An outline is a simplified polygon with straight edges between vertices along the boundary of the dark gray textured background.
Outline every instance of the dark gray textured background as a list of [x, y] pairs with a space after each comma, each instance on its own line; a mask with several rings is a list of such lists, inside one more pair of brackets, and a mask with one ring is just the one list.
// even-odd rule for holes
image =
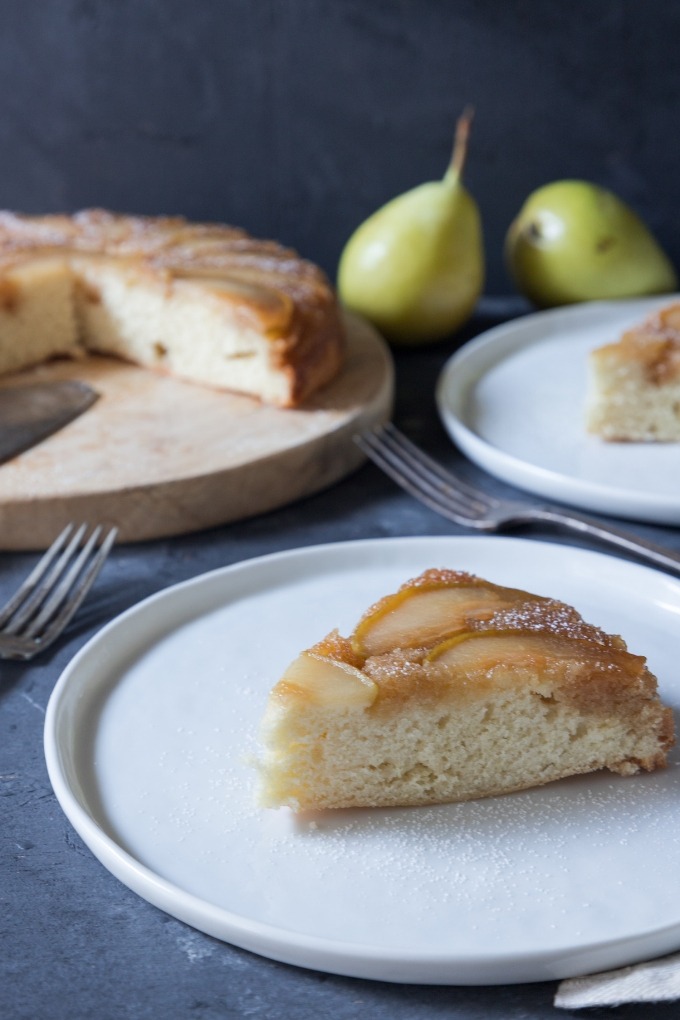
[[34, 213], [96, 205], [143, 213], [184, 213], [190, 217], [223, 220], [295, 246], [334, 275], [341, 248], [354, 227], [387, 198], [443, 172], [449, 157], [455, 120], [466, 103], [477, 109], [466, 179], [483, 212], [488, 261], [487, 294], [512, 291], [502, 260], [503, 237], [522, 201], [538, 184], [569, 176], [585, 177], [614, 189], [640, 212], [680, 264], [680, 223], [676, 215], [680, 160], [676, 129], [680, 92], [677, 58], [680, 7], [661, 0], [292, 0], [4, 0], [0, 4], [0, 206]]

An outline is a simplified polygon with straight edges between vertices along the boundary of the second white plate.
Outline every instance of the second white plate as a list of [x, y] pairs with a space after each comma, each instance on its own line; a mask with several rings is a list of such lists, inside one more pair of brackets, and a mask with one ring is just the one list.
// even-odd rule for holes
[[494, 328], [464, 346], [447, 363], [437, 385], [437, 403], [444, 425], [457, 446], [477, 464], [503, 480], [535, 494], [600, 513], [663, 524], [680, 525], [680, 443], [606, 443], [586, 433], [584, 422], [587, 355], [595, 347], [617, 339], [623, 330], [643, 319], [652, 309], [671, 303], [672, 296], [613, 302], [595, 302], [537, 313]]
[[257, 776], [252, 761], [268, 692], [293, 656], [336, 626], [347, 634], [366, 606], [429, 566], [454, 567], [571, 602], [593, 623], [624, 634], [632, 650], [648, 654], [666, 702], [680, 707], [677, 666], [680, 581], [644, 567], [566, 546], [501, 538], [417, 538], [354, 542], [298, 550], [237, 564], [163, 591], [114, 620], [79, 653], [58, 682], [49, 703], [45, 727], [46, 760], [54, 790], [69, 820], [100, 861], [127, 886], [161, 909], [211, 935], [274, 959], [339, 974], [402, 982], [484, 984], [546, 980], [616, 966], [680, 947], [680, 896], [667, 876], [680, 872], [680, 825], [677, 753], [668, 770], [631, 778], [598, 773], [503, 797], [421, 809], [338, 811], [297, 819], [287, 810], [261, 810], [256, 801]]

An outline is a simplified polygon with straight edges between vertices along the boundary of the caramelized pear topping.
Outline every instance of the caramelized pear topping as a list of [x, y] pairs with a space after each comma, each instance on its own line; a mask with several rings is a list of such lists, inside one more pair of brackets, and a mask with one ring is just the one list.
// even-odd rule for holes
[[[529, 666], [541, 670], [552, 661], [558, 660], [586, 664], [591, 668], [596, 668], [598, 663], [603, 663], [603, 648], [601, 644], [571, 638], [549, 632], [513, 630], [506, 631], [482, 630], [463, 634], [443, 642], [427, 653], [425, 661], [456, 669], [468, 671], [487, 671], [501, 665], [509, 667]], [[644, 671], [645, 659], [627, 652], [608, 648], [606, 652], [606, 662], [633, 677], [638, 676]]]
[[[640, 694], [652, 689], [654, 679], [646, 668], [644, 657], [629, 653], [622, 639], [584, 621], [576, 609], [556, 600], [497, 585], [461, 571], [430, 570], [404, 584], [396, 593], [385, 597], [367, 611], [349, 639], [333, 631], [290, 666], [276, 689], [306, 699], [309, 704], [376, 708], [412, 698], [448, 697], [456, 691], [501, 680], [516, 671], [563, 677], [560, 683], [570, 689], [570, 697], [593, 702], [600, 697], [619, 697], [634, 688]], [[597, 684], [584, 680], [597, 677]]]
[[387, 596], [371, 607], [358, 624], [351, 638], [352, 647], [356, 653], [365, 657], [379, 655], [397, 648], [430, 647], [455, 634], [469, 630], [471, 626], [491, 619], [495, 613], [527, 598], [526, 593], [514, 589], [502, 588], [462, 572], [439, 570], [431, 570], [404, 585], [395, 594]]
[[288, 668], [274, 690], [274, 694], [293, 695], [305, 700], [310, 704], [328, 706], [366, 708], [370, 706], [376, 698], [378, 690], [377, 685], [361, 671], [346, 663], [330, 659], [312, 652], [303, 652]]

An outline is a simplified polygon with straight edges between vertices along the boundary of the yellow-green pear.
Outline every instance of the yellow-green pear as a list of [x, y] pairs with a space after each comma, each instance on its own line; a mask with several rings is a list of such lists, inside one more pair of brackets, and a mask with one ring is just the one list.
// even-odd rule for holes
[[631, 208], [611, 191], [584, 180], [560, 180], [543, 186], [531, 194], [508, 230], [505, 247], [506, 262], [518, 289], [538, 306], [547, 307], [596, 299], [613, 299], [669, 292], [677, 289], [677, 278], [673, 266], [645, 224]]
[[472, 314], [482, 289], [484, 277], [484, 255], [480, 216], [476, 203], [461, 181], [472, 113], [466, 110], [458, 122], [452, 160], [442, 181], [425, 183], [394, 198], [362, 223], [349, 239], [341, 255], [338, 272], [338, 290], [344, 305], [368, 318], [390, 341], [402, 344], [420, 344], [444, 338], [463, 325]]

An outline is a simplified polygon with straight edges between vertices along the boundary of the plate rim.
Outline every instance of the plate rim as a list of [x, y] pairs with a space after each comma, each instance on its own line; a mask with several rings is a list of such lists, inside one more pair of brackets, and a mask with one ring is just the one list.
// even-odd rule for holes
[[540, 335], [540, 327], [565, 320], [588, 321], [595, 316], [630, 309], [631, 315], [643, 315], [674, 300], [680, 300], [680, 293], [649, 297], [587, 302], [531, 312], [484, 331], [455, 351], [440, 371], [435, 388], [435, 401], [440, 419], [451, 440], [475, 463], [502, 481], [544, 498], [553, 499], [583, 509], [650, 523], [680, 525], [680, 497], [663, 494], [652, 496], [644, 492], [587, 481], [533, 463], [497, 447], [480, 435], [465, 419], [464, 405], [472, 389], [489, 369], [501, 363], [507, 356], [550, 339], [550, 334]]
[[[179, 581], [146, 597], [112, 619], [85, 643], [63, 670], [52, 691], [46, 708], [43, 742], [48, 775], [59, 806], [99, 863], [124, 885], [155, 907], [211, 936], [276, 961], [339, 975], [391, 982], [442, 985], [489, 985], [527, 983], [573, 977], [585, 972], [621, 966], [668, 951], [680, 944], [680, 905], [677, 922], [648, 928], [607, 941], [597, 941], [538, 951], [495, 951], [490, 954], [433, 953], [429, 950], [399, 950], [295, 932], [278, 925], [255, 920], [215, 904], [158, 875], [108, 834], [78, 797], [67, 777], [58, 731], [65, 693], [100, 645], [132, 619], [153, 612], [156, 604], [168, 599], [181, 599], [192, 587], [228, 583], [225, 579], [249, 569], [294, 559], [333, 556], [340, 562], [347, 548], [365, 550], [368, 546], [386, 550], [430, 545], [475, 546], [503, 545], [516, 548], [550, 549], [553, 555], [571, 557], [576, 552], [587, 560], [604, 561], [623, 570], [656, 575], [678, 588], [680, 580], [659, 570], [602, 552], [548, 541], [500, 536], [419, 536], [377, 537], [316, 544], [255, 556]], [[144, 647], [153, 647], [158, 635], [150, 638]], [[182, 615], [185, 622], [193, 618], [188, 610]]]

